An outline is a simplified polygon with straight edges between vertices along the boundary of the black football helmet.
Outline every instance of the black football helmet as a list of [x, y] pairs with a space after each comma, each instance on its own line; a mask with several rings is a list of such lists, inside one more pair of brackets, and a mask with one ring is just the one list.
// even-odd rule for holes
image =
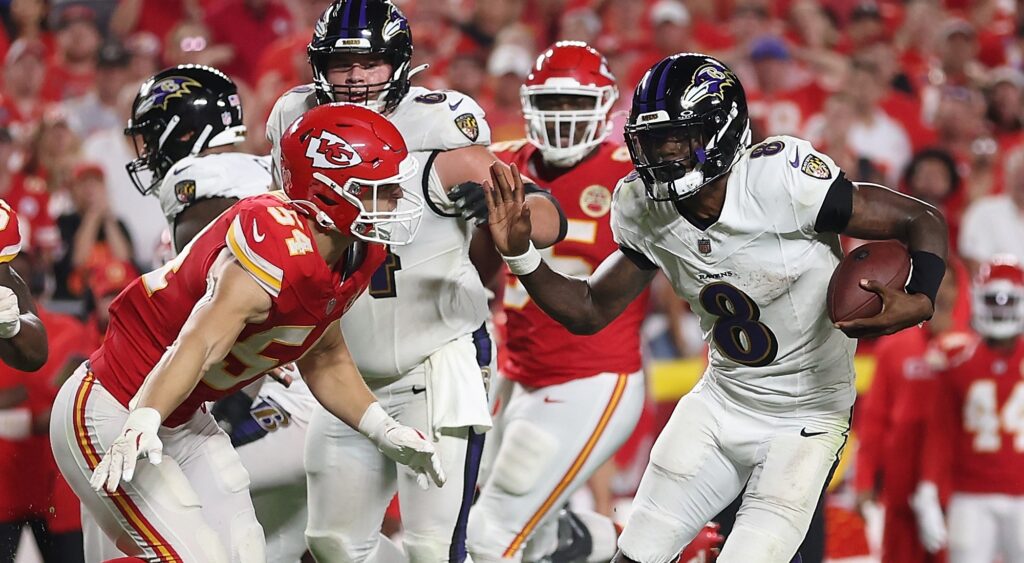
[[[123, 134], [133, 137], [137, 158], [126, 164], [126, 170], [137, 189], [145, 195], [151, 193], [169, 170], [177, 161], [210, 148], [238, 143], [245, 139], [241, 102], [234, 82], [219, 70], [208, 66], [188, 64], [166, 69], [156, 74], [143, 83], [133, 103], [131, 115]], [[143, 179], [142, 172], [153, 174], [148, 182]]]
[[[313, 37], [306, 49], [312, 69], [314, 87], [320, 104], [354, 99], [368, 100], [363, 104], [380, 113], [391, 113], [409, 90], [411, 75], [416, 71], [410, 71], [413, 48], [411, 32], [407, 18], [391, 0], [337, 0], [324, 11], [315, 25]], [[344, 85], [330, 83], [327, 74], [331, 55], [343, 53], [382, 55], [393, 68], [390, 80], [375, 84]]]
[[744, 91], [737, 76], [721, 62], [709, 56], [695, 53], [683, 53], [667, 57], [649, 69], [635, 89], [630, 116], [625, 131], [628, 148], [635, 168], [645, 184], [649, 198], [658, 201], [677, 201], [693, 195], [701, 188], [729, 171], [750, 143], [751, 136], [748, 112]]

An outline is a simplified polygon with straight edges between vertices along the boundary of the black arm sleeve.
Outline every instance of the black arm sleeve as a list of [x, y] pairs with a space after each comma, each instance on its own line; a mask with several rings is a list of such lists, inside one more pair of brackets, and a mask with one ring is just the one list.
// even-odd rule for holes
[[840, 172], [838, 176], [831, 185], [820, 209], [814, 225], [815, 231], [822, 233], [840, 233], [844, 231], [852, 215], [853, 209], [853, 183], [847, 179], [844, 173]]
[[620, 245], [619, 249], [624, 255], [640, 269], [646, 271], [659, 270], [658, 266], [643, 254], [633, 249]]
[[559, 228], [558, 237], [556, 242], [561, 242], [567, 234], [567, 218], [559, 202], [549, 191], [542, 188], [538, 185], [531, 182], [524, 182], [523, 186], [525, 194], [540, 194], [552, 202], [559, 214]]

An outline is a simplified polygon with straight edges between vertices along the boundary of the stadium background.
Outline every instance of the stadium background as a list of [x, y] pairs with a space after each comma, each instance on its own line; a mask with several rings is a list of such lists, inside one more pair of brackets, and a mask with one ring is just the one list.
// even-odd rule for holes
[[[953, 326], [966, 327], [968, 315], [967, 283], [972, 267], [995, 252], [1012, 252], [1024, 259], [1024, 131], [1022, 127], [1024, 32], [1019, 5], [1011, 0], [776, 0], [396, 0], [411, 20], [415, 45], [414, 64], [430, 63], [414, 83], [466, 92], [485, 108], [495, 142], [523, 137], [518, 89], [538, 53], [557, 39], [585, 40], [606, 55], [621, 89], [616, 111], [628, 110], [632, 89], [647, 68], [665, 55], [689, 50], [714, 54], [737, 70], [747, 90], [756, 141], [772, 133], [804, 136], [833, 157], [853, 180], [883, 183], [930, 202], [944, 210], [950, 225], [960, 297], [955, 308]], [[290, 87], [311, 80], [304, 52], [316, 17], [329, 2], [318, 0], [2, 0], [0, 12], [0, 194], [20, 215], [27, 246], [15, 266], [37, 295], [51, 340], [51, 361], [42, 372], [28, 376], [0, 366], [0, 408], [30, 408], [37, 422], [38, 435], [23, 441], [0, 440], [0, 522], [39, 517], [59, 531], [78, 525], [73, 503], [57, 485], [45, 435], [48, 406], [62, 376], [99, 342], [109, 300], [136, 274], [164, 261], [171, 249], [157, 201], [139, 196], [123, 170], [135, 151], [121, 131], [140, 81], [165, 66], [199, 62], [221, 68], [240, 84], [250, 134], [242, 150], [265, 154], [264, 121], [274, 100]], [[645, 328], [650, 403], [635, 438], [594, 487], [598, 508], [610, 510], [616, 499], [627, 501], [643, 467], [650, 442], [676, 401], [701, 375], [703, 350], [695, 320], [665, 284], [659, 284]], [[865, 506], [853, 486], [857, 439], [852, 441], [829, 498], [828, 551], [831, 557], [866, 561], [879, 527], [866, 535], [859, 515]], [[867, 391], [875, 371], [877, 342], [863, 342], [858, 355], [858, 390]], [[998, 217], [983, 213], [986, 206], [1008, 210]], [[34, 561], [29, 550], [18, 561]]]

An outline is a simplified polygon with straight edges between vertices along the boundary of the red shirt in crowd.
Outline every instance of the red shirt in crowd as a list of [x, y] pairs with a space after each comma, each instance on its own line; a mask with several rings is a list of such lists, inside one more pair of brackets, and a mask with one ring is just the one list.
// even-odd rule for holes
[[[261, 12], [256, 12], [247, 6], [245, 0], [221, 0], [211, 6], [207, 12], [206, 21], [216, 43], [231, 45], [234, 50], [234, 57], [230, 63], [222, 66], [220, 70], [237, 79], [253, 84], [261, 70], [257, 65], [266, 47], [276, 40], [289, 34], [292, 30], [291, 14], [285, 7], [276, 1], [268, 1]], [[309, 30], [306, 31], [308, 43]]]

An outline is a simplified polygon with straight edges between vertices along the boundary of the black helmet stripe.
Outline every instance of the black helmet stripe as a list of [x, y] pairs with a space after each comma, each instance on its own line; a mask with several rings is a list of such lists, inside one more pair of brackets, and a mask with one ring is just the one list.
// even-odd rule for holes
[[[641, 90], [639, 97], [644, 101], [646, 107], [646, 111], [654, 111], [660, 109], [664, 109], [664, 89], [666, 78], [668, 74], [667, 70], [671, 65], [671, 58], [667, 58], [660, 61], [650, 70], [646, 80], [643, 81], [640, 86]], [[654, 88], [651, 87], [656, 84]]]
[[[339, 36], [345, 38], [352, 38], [360, 36], [359, 31], [367, 26], [366, 14], [366, 0], [354, 0], [346, 3], [344, 12], [340, 21], [340, 25]], [[353, 7], [358, 3], [358, 14], [357, 18], [353, 18]]]

